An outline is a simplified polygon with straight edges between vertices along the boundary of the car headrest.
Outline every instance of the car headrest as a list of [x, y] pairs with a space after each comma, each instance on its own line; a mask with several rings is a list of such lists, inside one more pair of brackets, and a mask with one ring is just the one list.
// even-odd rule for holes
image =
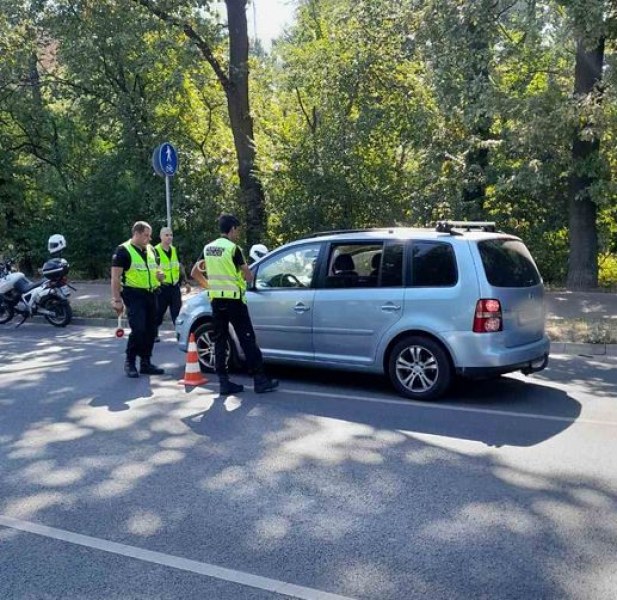
[[333, 272], [350, 271], [355, 271], [355, 265], [352, 257], [348, 254], [341, 254], [336, 257], [333, 266]]

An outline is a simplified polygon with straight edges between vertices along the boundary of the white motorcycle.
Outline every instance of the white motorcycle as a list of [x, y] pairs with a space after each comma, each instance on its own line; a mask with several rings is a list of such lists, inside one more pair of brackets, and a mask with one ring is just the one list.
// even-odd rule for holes
[[72, 318], [72, 310], [69, 302], [70, 290], [66, 276], [69, 270], [69, 263], [64, 259], [51, 259], [44, 264], [42, 271], [44, 279], [36, 282], [29, 281], [23, 273], [12, 271], [13, 263], [8, 259], [0, 269], [0, 325], [12, 320], [15, 314], [21, 315], [22, 319], [17, 326], [21, 325], [26, 319], [35, 315], [43, 315], [48, 322], [57, 327], [64, 327], [69, 324]]
[[[52, 258], [45, 263], [41, 271], [44, 278], [40, 281], [32, 282], [22, 273], [13, 271], [14, 262], [10, 259], [0, 264], [0, 324], [10, 322], [16, 314], [22, 315], [22, 320], [18, 323], [18, 327], [28, 318], [38, 314], [44, 316], [48, 322], [57, 327], [64, 327], [69, 324], [72, 318], [72, 310], [68, 299], [73, 288], [68, 283], [67, 277], [70, 265], [64, 258]], [[50, 237], [48, 245], [50, 252], [57, 253], [67, 246], [63, 236], [56, 234]]]

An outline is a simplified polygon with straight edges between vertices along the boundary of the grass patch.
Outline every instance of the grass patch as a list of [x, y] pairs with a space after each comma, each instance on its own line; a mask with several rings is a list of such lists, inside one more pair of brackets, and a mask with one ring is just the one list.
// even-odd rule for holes
[[[108, 301], [96, 300], [85, 300], [87, 301], [82, 301], [71, 303], [74, 317], [83, 318], [92, 318], [117, 319], [117, 315]], [[164, 322], [171, 321], [167, 313], [164, 318]], [[126, 319], [126, 314], [124, 314], [122, 319]]]
[[617, 344], [617, 320], [611, 319], [587, 319], [579, 318], [577, 319], [547, 319], [546, 326], [546, 331], [551, 341], [558, 342], [593, 343]]
[[116, 318], [116, 312], [113, 310], [109, 301], [87, 300], [73, 303], [72, 304], [73, 313], [75, 317], [86, 318]]

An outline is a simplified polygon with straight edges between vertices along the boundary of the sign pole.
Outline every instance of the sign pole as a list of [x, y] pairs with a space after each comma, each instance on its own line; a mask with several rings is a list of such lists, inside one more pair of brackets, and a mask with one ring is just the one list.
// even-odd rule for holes
[[166, 204], [167, 214], [167, 227], [171, 229], [171, 194], [170, 177], [165, 175]]

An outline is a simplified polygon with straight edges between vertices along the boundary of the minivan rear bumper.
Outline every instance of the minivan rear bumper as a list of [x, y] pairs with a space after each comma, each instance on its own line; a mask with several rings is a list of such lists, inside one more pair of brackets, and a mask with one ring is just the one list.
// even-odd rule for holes
[[533, 360], [518, 364], [496, 367], [463, 367], [456, 370], [457, 374], [472, 378], [478, 378], [487, 377], [504, 374], [521, 370], [523, 374], [528, 375], [543, 370], [548, 365], [549, 357], [548, 353]]
[[456, 373], [471, 377], [482, 377], [507, 373], [521, 370], [526, 374], [542, 370], [547, 366], [550, 347], [550, 341], [546, 335], [532, 343], [513, 348], [508, 348], [503, 345], [503, 337], [498, 334], [472, 334], [467, 333], [456, 335], [447, 341], [452, 352]]

